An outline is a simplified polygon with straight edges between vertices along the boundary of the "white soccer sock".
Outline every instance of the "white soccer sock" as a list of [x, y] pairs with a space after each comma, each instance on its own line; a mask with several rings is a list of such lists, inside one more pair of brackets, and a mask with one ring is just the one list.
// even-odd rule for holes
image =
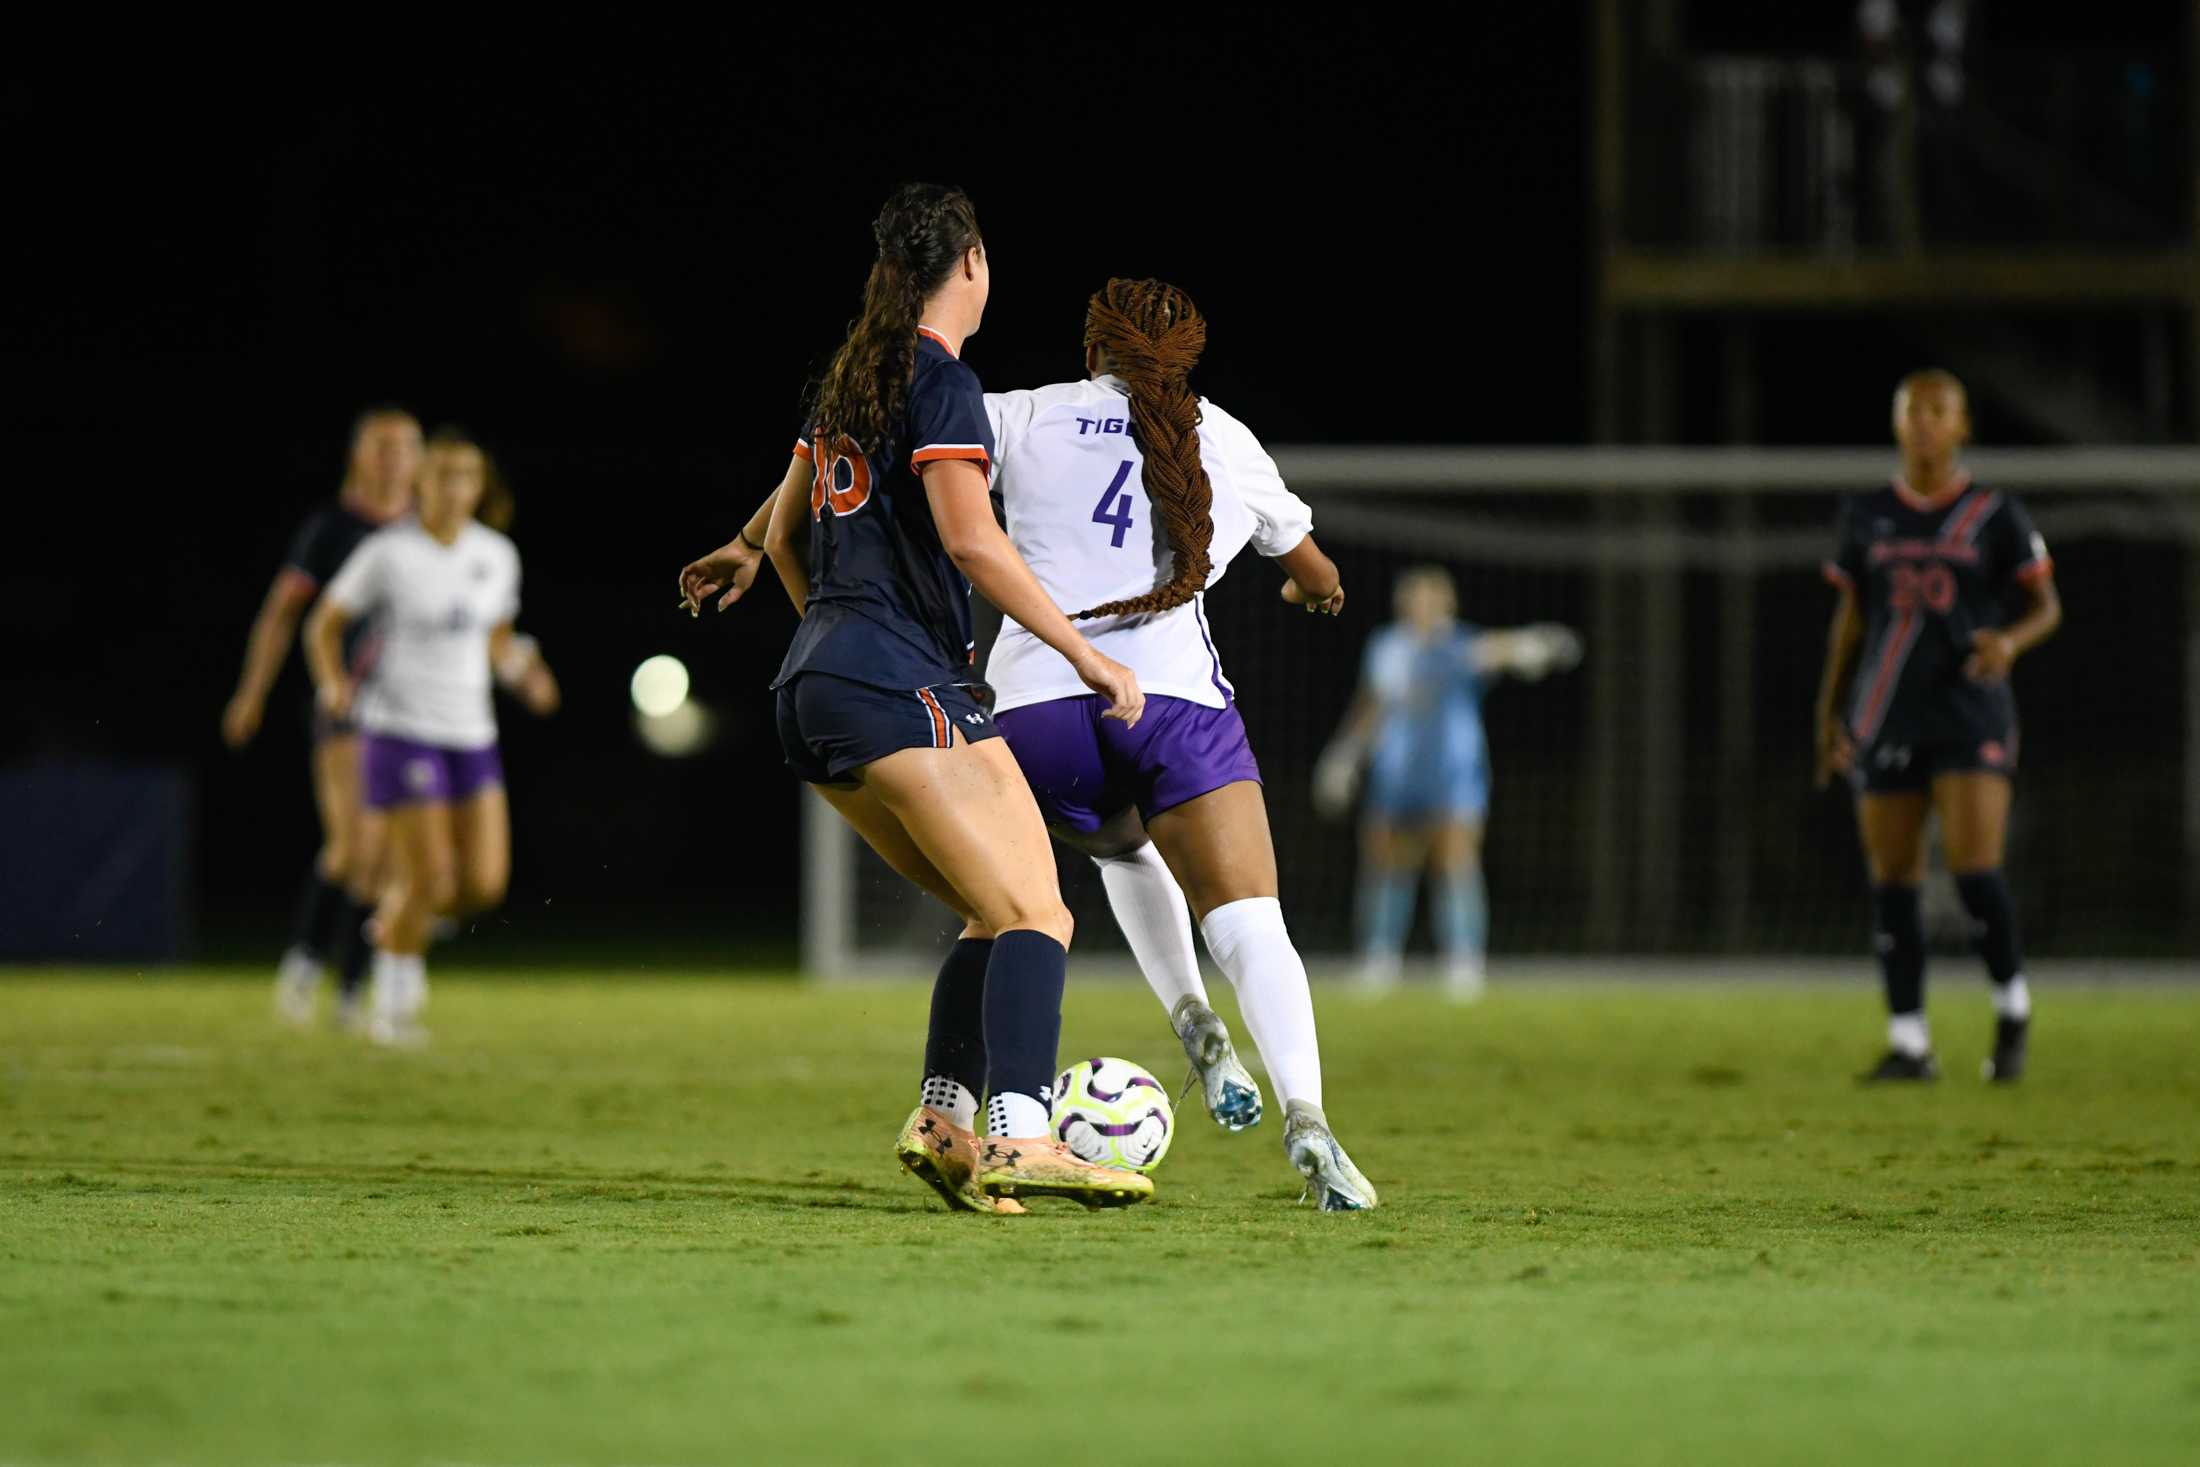
[[1214, 908], [1201, 923], [1208, 949], [1236, 989], [1240, 1009], [1273, 1084], [1286, 1102], [1302, 1101], [1317, 1107], [1323, 1103], [1318, 1037], [1305, 967], [1290, 938], [1276, 898], [1249, 898]]
[[1888, 1041], [1891, 1049], [1907, 1057], [1916, 1058], [1928, 1054], [1931, 1048], [1928, 1023], [1922, 1011], [1912, 1013], [1890, 1015], [1888, 1026]]
[[371, 978], [371, 1008], [376, 1015], [391, 1019], [415, 1018], [424, 1007], [427, 997], [424, 956], [417, 954], [401, 954], [378, 950], [374, 957]]
[[1048, 1108], [1035, 1097], [1011, 1092], [992, 1095], [988, 1103], [987, 1134], [992, 1137], [1002, 1137], [1021, 1140], [1049, 1136], [1051, 1132]]
[[977, 1108], [977, 1098], [960, 1082], [945, 1076], [928, 1076], [920, 1091], [920, 1104], [947, 1114], [955, 1125], [966, 1131], [974, 1130]]
[[1185, 898], [1155, 846], [1150, 842], [1124, 857], [1095, 858], [1112, 911], [1147, 982], [1167, 1012], [1173, 1015], [1178, 1002], [1187, 995], [1207, 1003]]
[[1993, 1007], [1999, 1017], [2019, 1021], [2028, 1021], [2031, 1013], [2031, 1003], [2026, 976], [2018, 972], [2007, 984], [1994, 986], [1992, 992]]

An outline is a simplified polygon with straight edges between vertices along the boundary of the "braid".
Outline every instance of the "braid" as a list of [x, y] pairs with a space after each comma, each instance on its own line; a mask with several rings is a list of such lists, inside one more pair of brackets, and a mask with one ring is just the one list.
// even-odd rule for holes
[[1187, 377], [1205, 347], [1206, 323], [1186, 295], [1162, 281], [1113, 279], [1089, 304], [1084, 343], [1103, 345], [1114, 368], [1130, 388], [1130, 426], [1144, 457], [1143, 482], [1160, 516], [1174, 563], [1170, 579], [1144, 595], [1110, 602], [1075, 614], [1077, 619], [1162, 612], [1186, 604], [1206, 586], [1212, 567], [1212, 486], [1201, 458], [1198, 431], [1202, 413]]

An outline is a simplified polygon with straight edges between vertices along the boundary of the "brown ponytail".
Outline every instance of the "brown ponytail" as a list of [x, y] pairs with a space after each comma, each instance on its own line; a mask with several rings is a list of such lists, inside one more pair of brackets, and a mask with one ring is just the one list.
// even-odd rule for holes
[[1089, 303], [1084, 344], [1103, 347], [1114, 370], [1130, 387], [1130, 426], [1144, 456], [1143, 485], [1160, 516], [1175, 563], [1171, 579], [1142, 596], [1112, 602], [1073, 614], [1078, 619], [1166, 611], [1187, 603], [1205, 587], [1211, 571], [1212, 487], [1201, 458], [1198, 431], [1201, 415], [1197, 397], [1189, 388], [1188, 375], [1204, 348], [1206, 327], [1194, 304], [1181, 291], [1160, 281], [1112, 279]]
[[960, 190], [937, 185], [907, 184], [889, 199], [872, 227], [878, 252], [865, 286], [862, 309], [818, 385], [811, 411], [817, 433], [831, 443], [843, 434], [865, 451], [879, 450], [902, 419], [915, 364], [918, 325], [925, 300], [947, 280], [969, 249], [982, 247], [973, 205]]

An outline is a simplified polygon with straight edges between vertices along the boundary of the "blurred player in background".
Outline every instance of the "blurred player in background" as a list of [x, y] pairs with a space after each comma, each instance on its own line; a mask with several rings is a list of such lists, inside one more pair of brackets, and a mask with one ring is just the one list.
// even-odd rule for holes
[[[313, 511], [298, 530], [252, 626], [239, 683], [222, 716], [222, 735], [231, 749], [243, 749], [263, 722], [266, 700], [283, 667], [303, 615], [356, 547], [371, 533], [406, 512], [422, 455], [421, 427], [410, 413], [390, 405], [368, 409], [354, 422], [347, 471], [336, 502]], [[363, 927], [374, 897], [376, 832], [361, 803], [358, 729], [349, 719], [332, 717], [315, 705], [312, 712], [312, 785], [322, 830], [322, 844], [306, 877], [291, 940], [278, 968], [275, 1003], [283, 1018], [303, 1025], [313, 1018], [323, 972], [331, 963], [338, 967], [346, 1003], [354, 999], [370, 953]], [[354, 624], [339, 651], [353, 678], [364, 677], [374, 649], [367, 622]]]
[[2016, 913], [2002, 867], [2018, 747], [2016, 708], [2008, 677], [2016, 658], [2045, 640], [2060, 624], [2061, 609], [2045, 544], [2018, 500], [1974, 484], [1959, 457], [1972, 432], [1965, 389], [1955, 376], [1936, 368], [1905, 377], [1894, 394], [1893, 423], [1903, 470], [1890, 486], [1846, 500], [1840, 513], [1836, 551], [1824, 572], [1838, 591], [1817, 707], [1817, 782], [1822, 789], [1839, 773], [1851, 780], [1873, 892], [1876, 940], [1889, 1016], [1889, 1049], [1866, 1081], [1929, 1081], [1939, 1077], [1924, 1009], [1925, 938], [1920, 908], [1928, 814], [1938, 813], [1944, 852], [1992, 982], [1996, 1025], [1987, 1078], [2007, 1083], [2022, 1076], [2032, 1004], [2022, 966]]
[[1379, 1196], [1333, 1137], [1325, 1115], [1318, 1039], [1306, 972], [1280, 911], [1276, 857], [1256, 762], [1204, 615], [1204, 594], [1248, 543], [1283, 569], [1285, 601], [1334, 616], [1344, 604], [1339, 572], [1309, 534], [1312, 518], [1248, 428], [1192, 391], [1187, 378], [1205, 343], [1205, 323], [1185, 294], [1157, 280], [1116, 280], [1090, 299], [1085, 330], [1087, 380], [986, 397], [1008, 533], [1052, 601], [1078, 610], [1091, 641], [1134, 669], [1147, 696], [1145, 717], [1134, 729], [1112, 724], [1066, 662], [1012, 616], [1005, 618], [987, 667], [998, 723], [1057, 837], [1095, 859], [1117, 920], [1202, 1082], [1210, 1115], [1234, 1131], [1260, 1119], [1260, 1096], [1206, 997], [1186, 909], [1187, 893], [1210, 951], [1231, 982], [1270, 1075], [1285, 1099], [1284, 1150], [1324, 1211], [1372, 1208]]
[[[959, 351], [980, 326], [989, 291], [989, 263], [970, 200], [958, 190], [912, 183], [894, 194], [873, 225], [877, 248], [861, 311], [823, 379], [781, 486], [732, 543], [682, 569], [681, 596], [690, 609], [723, 590], [728, 605], [755, 575], [754, 548], [763, 544], [803, 619], [774, 685], [785, 758], [891, 867], [959, 913], [966, 925], [935, 981], [920, 1100], [894, 1143], [897, 1158], [955, 1209], [1021, 1212], [1020, 1197], [1056, 1194], [1094, 1206], [1137, 1202], [1153, 1192], [1148, 1177], [1081, 1161], [1052, 1135], [1050, 1112], [1072, 919], [1062, 901], [1045, 826], [1013, 756], [998, 738], [972, 667], [971, 588], [1036, 632], [1113, 718], [1134, 727], [1145, 703], [1134, 675], [1079, 634], [1043, 591], [995, 519], [988, 484], [994, 449], [980, 384]], [[981, 1146], [974, 1133], [979, 1097], [985, 1096], [987, 1134]]]
[[1461, 1001], [1480, 997], [1484, 984], [1488, 907], [1480, 854], [1490, 792], [1490, 764], [1479, 705], [1492, 680], [1507, 675], [1533, 681], [1580, 664], [1582, 641], [1570, 628], [1547, 623], [1506, 630], [1482, 629], [1458, 620], [1456, 586], [1448, 570], [1429, 565], [1407, 571], [1394, 588], [1395, 621], [1374, 633], [1364, 653], [1361, 687], [1315, 772], [1316, 807], [1335, 818], [1348, 810], [1365, 765], [1358, 903], [1360, 981], [1374, 992], [1395, 986], [1424, 868], [1433, 871], [1436, 883], [1435, 927], [1446, 965], [1446, 990]]
[[[429, 440], [417, 484], [418, 512], [367, 537], [338, 571], [307, 626], [306, 651], [323, 710], [333, 719], [356, 718], [363, 731], [361, 758], [365, 802], [385, 819], [388, 873], [374, 917], [375, 945], [368, 1032], [380, 1044], [413, 1044], [426, 1038], [419, 1021], [427, 999], [425, 953], [437, 915], [485, 910], [503, 900], [510, 869], [509, 813], [497, 743], [492, 683], [502, 680], [538, 715], [555, 711], [559, 696], [555, 681], [532, 641], [515, 635], [521, 561], [510, 539], [473, 518], [494, 472], [486, 452], [466, 435], [446, 428]], [[383, 639], [374, 677], [363, 686], [342, 653], [349, 628], [371, 618]]]

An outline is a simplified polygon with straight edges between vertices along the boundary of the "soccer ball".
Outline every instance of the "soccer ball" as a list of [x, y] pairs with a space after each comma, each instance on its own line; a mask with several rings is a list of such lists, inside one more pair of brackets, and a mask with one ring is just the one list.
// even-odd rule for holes
[[1079, 1157], [1088, 1162], [1149, 1172], [1163, 1159], [1174, 1135], [1173, 1110], [1168, 1096], [1158, 1080], [1142, 1067], [1121, 1058], [1106, 1057], [1083, 1060], [1057, 1076], [1051, 1116], [1054, 1135]]

